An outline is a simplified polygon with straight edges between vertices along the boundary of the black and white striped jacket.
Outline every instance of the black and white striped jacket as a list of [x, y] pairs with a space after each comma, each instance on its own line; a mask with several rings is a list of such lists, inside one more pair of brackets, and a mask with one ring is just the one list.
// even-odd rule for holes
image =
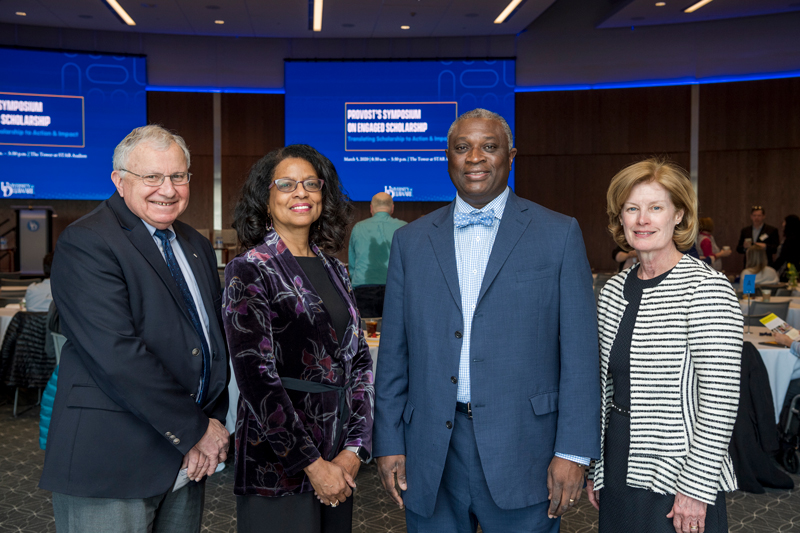
[[[713, 505], [718, 491], [734, 491], [737, 484], [728, 447], [738, 408], [743, 324], [741, 310], [734, 291], [727, 279], [704, 263], [685, 255], [670, 273], [658, 286], [644, 290], [632, 337], [630, 353], [631, 429], [627, 477], [627, 485], [663, 494], [681, 493]], [[602, 290], [598, 305], [601, 375], [603, 426], [600, 444], [605, 445], [605, 434], [614, 388], [608, 373], [609, 354], [627, 303], [622, 296], [625, 280], [631, 269], [627, 269], [610, 280]], [[603, 458], [592, 465], [596, 491], [603, 487]]]

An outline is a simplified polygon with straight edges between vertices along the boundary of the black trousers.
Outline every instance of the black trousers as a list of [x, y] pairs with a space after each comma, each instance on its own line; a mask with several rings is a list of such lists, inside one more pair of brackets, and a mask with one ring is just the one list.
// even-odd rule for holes
[[385, 292], [385, 285], [360, 285], [353, 288], [358, 309], [362, 318], [373, 318], [382, 317], [382, 313], [383, 309]]
[[280, 497], [267, 497], [255, 495], [237, 496], [237, 533], [351, 533], [352, 529], [353, 495], [335, 508], [323, 504], [317, 500], [313, 492]]

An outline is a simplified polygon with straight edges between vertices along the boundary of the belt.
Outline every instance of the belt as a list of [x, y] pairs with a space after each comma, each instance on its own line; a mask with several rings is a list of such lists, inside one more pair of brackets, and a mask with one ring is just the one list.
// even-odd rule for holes
[[310, 393], [337, 392], [338, 400], [338, 407], [337, 412], [339, 417], [340, 423], [335, 431], [333, 446], [328, 457], [328, 461], [332, 461], [339, 451], [338, 448], [344, 424], [347, 424], [350, 414], [350, 409], [346, 402], [346, 391], [352, 387], [354, 383], [354, 376], [351, 376], [347, 383], [343, 386], [336, 386], [292, 378], [280, 378], [284, 389]]
[[609, 399], [610, 407], [625, 416], [630, 416], [630, 410], [627, 408], [622, 407], [617, 404], [611, 399], [610, 401]]
[[469, 420], [473, 418], [472, 413], [471, 402], [465, 403], [461, 402], [457, 402], [456, 411], [468, 415]]

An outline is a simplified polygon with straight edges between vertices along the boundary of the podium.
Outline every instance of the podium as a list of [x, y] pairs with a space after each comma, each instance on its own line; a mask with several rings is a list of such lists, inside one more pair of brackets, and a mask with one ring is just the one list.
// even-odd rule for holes
[[43, 276], [43, 257], [52, 251], [52, 228], [53, 208], [49, 206], [11, 206], [16, 212], [16, 251], [14, 259], [15, 269], [22, 275], [30, 275]]

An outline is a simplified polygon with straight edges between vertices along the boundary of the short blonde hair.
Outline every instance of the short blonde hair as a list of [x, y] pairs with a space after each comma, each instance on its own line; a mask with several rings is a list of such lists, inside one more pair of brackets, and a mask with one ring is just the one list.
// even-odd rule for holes
[[658, 158], [650, 158], [631, 165], [618, 172], [612, 179], [607, 194], [607, 212], [609, 219], [608, 228], [617, 244], [626, 251], [633, 249], [626, 240], [620, 217], [624, 203], [628, 200], [633, 188], [641, 183], [656, 182], [666, 189], [677, 211], [683, 210], [682, 221], [674, 228], [673, 241], [678, 250], [683, 251], [689, 250], [696, 240], [698, 230], [697, 207], [697, 197], [686, 171], [674, 163]]
[[768, 265], [766, 250], [759, 246], [752, 246], [747, 249], [746, 256], [746, 264], [745, 268], [751, 270], [756, 274], [760, 273]]

